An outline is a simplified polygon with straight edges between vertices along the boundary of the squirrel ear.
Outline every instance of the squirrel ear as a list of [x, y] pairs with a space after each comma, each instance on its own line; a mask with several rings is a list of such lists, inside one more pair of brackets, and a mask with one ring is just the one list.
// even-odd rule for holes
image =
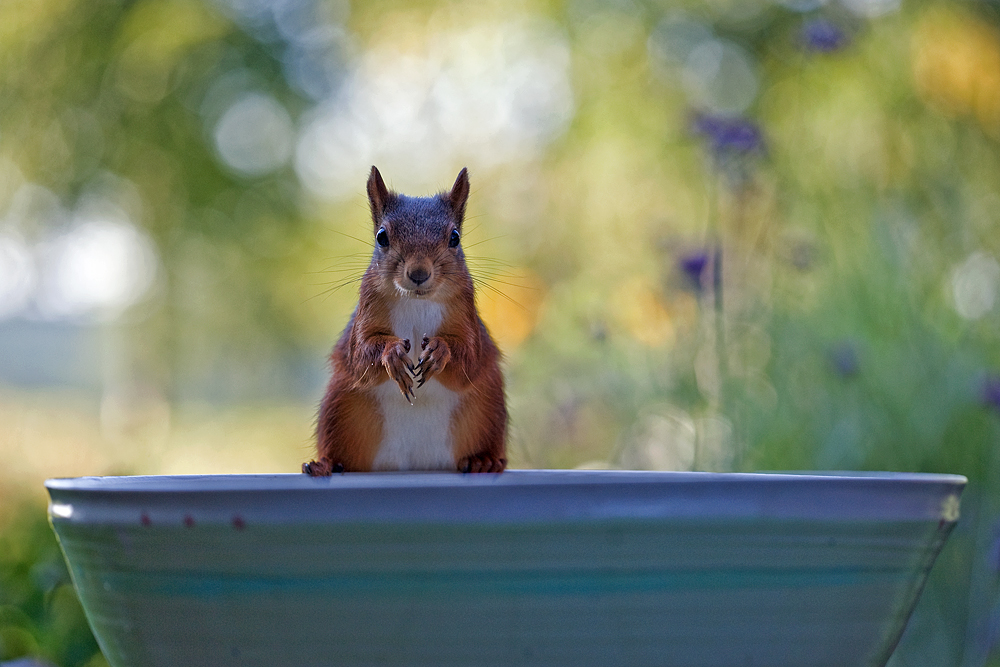
[[446, 196], [456, 217], [458, 227], [460, 227], [464, 219], [464, 215], [469, 192], [468, 170], [464, 167], [460, 172], [451, 190]]
[[373, 222], [377, 228], [381, 220], [393, 194], [388, 191], [379, 171], [373, 165], [367, 182], [367, 190]]

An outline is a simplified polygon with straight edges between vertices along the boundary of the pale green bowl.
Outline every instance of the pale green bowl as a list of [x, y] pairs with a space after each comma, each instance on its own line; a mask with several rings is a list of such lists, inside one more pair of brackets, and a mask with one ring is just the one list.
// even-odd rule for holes
[[510, 471], [500, 475], [422, 474], [347, 474], [319, 480], [301, 475], [80, 478], [49, 480], [50, 516], [96, 638], [112, 667], [277, 666], [511, 666], [844, 667], [884, 665], [898, 641], [933, 562], [958, 517], [959, 497], [966, 480], [960, 476], [905, 474], [729, 474], [598, 471]]

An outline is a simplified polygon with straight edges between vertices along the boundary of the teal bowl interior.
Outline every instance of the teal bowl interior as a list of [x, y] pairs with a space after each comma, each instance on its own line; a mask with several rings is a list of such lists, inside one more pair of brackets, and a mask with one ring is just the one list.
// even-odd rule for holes
[[960, 476], [909, 474], [728, 474], [606, 471], [509, 471], [499, 476], [431, 473], [349, 474], [320, 479], [297, 475], [258, 475], [49, 479], [50, 517], [95, 635], [111, 666], [465, 666], [511, 665], [733, 667], [883, 666], [897, 643], [937, 554], [958, 518], [959, 497], [966, 480]]

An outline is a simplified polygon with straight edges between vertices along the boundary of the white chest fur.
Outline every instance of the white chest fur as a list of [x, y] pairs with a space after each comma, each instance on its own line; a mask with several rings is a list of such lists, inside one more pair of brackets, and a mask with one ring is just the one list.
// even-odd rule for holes
[[[396, 383], [391, 381], [382, 384], [375, 390], [383, 420], [383, 437], [372, 467], [376, 470], [394, 470], [453, 469], [455, 465], [450, 428], [451, 416], [458, 403], [458, 395], [432, 378], [420, 388], [414, 388], [413, 406], [402, 396]], [[389, 314], [394, 335], [411, 341], [410, 357], [414, 364], [420, 356], [422, 337], [435, 335], [443, 317], [442, 305], [427, 300], [411, 298], [401, 300]]]
[[411, 344], [410, 357], [415, 362], [419, 357], [421, 344], [423, 337], [435, 335], [443, 317], [443, 307], [439, 303], [417, 298], [405, 298], [399, 300], [390, 313], [390, 320], [394, 335], [400, 338], [409, 340]]

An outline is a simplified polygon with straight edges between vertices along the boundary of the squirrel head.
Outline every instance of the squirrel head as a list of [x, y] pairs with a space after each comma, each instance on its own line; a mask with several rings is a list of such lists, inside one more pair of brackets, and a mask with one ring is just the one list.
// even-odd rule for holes
[[374, 252], [372, 265], [381, 278], [385, 288], [394, 290], [399, 296], [422, 298], [445, 298], [469, 279], [461, 243], [462, 227], [469, 190], [467, 168], [461, 170], [451, 190], [431, 197], [408, 197], [387, 189], [378, 169], [373, 165], [367, 183], [367, 190], [374, 228]]

